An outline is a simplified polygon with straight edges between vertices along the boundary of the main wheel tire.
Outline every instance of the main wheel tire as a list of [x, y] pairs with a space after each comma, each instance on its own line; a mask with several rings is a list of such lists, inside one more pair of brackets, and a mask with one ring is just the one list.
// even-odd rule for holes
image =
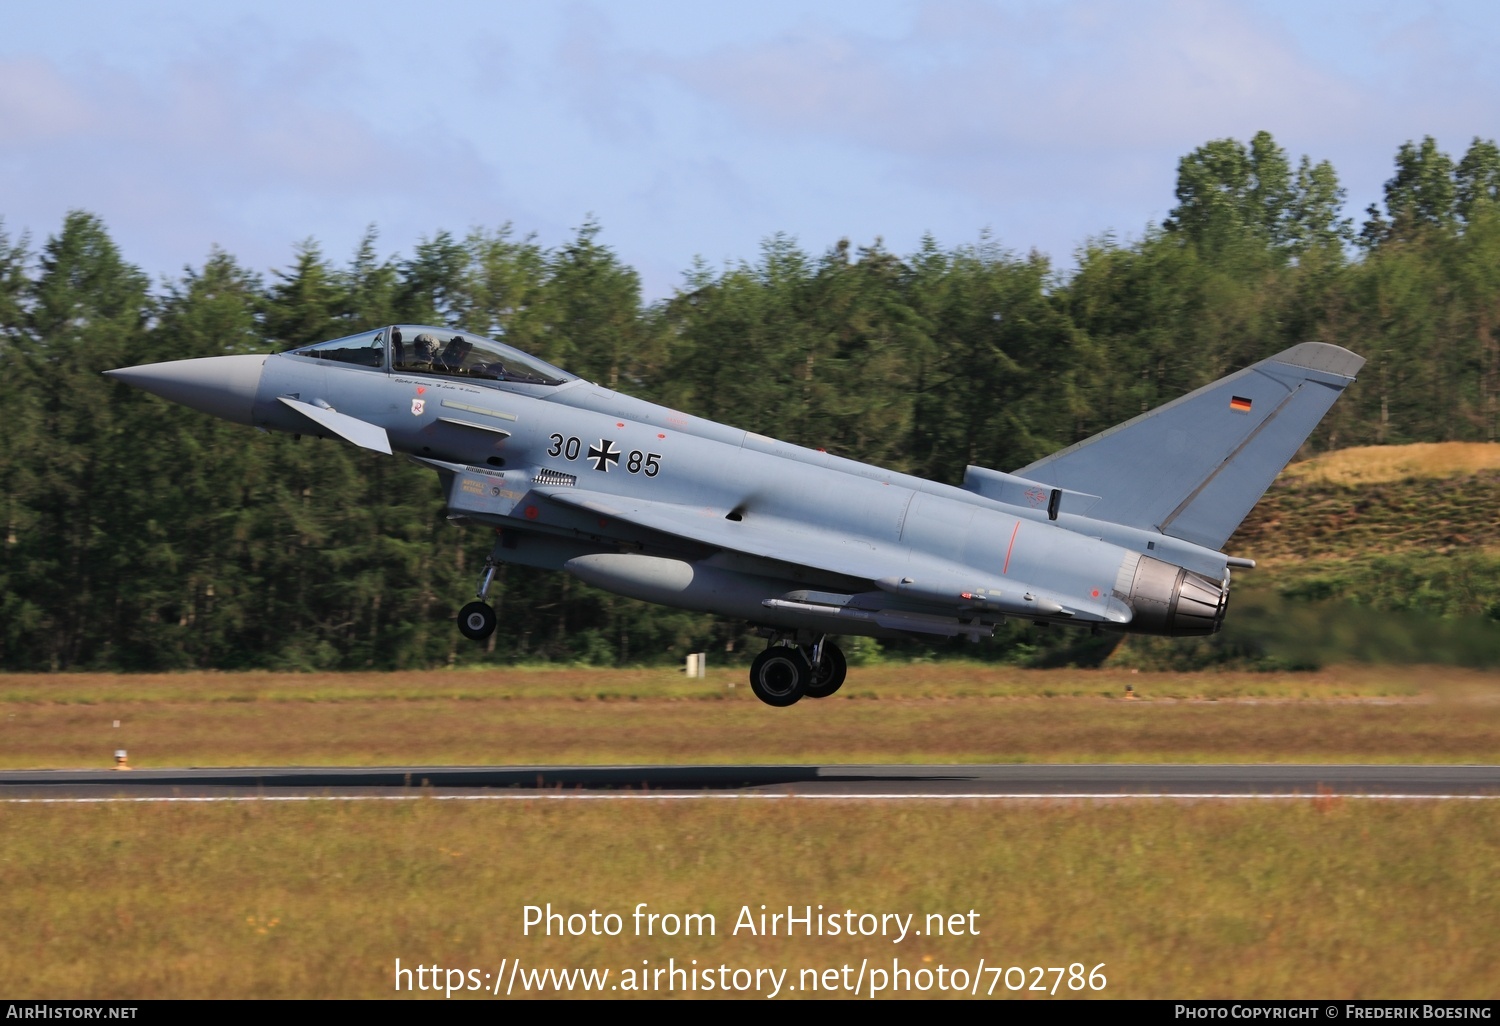
[[797, 702], [803, 695], [811, 674], [811, 669], [800, 649], [789, 646], [775, 646], [765, 650], [751, 663], [750, 684], [753, 692], [761, 701], [774, 707], [787, 707]]
[[492, 607], [481, 601], [474, 601], [465, 605], [460, 611], [457, 618], [458, 628], [465, 638], [475, 641], [484, 641], [495, 631], [497, 623], [496, 614]]
[[837, 692], [844, 682], [847, 674], [847, 661], [841, 650], [830, 642], [825, 642], [822, 651], [822, 661], [816, 669], [811, 668], [809, 659], [810, 679], [804, 690], [804, 696], [810, 698], [825, 698]]

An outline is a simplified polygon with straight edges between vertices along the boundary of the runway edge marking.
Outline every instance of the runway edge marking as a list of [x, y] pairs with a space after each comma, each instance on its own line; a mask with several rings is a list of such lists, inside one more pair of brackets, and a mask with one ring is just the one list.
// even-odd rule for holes
[[780, 793], [770, 794], [673, 794], [634, 792], [609, 794], [560, 792], [533, 792], [513, 794], [449, 795], [441, 794], [390, 795], [330, 795], [280, 796], [250, 795], [134, 797], [0, 798], [0, 804], [58, 804], [276, 802], [444, 801], [705, 801], [806, 800], [859, 802], [866, 801], [1013, 801], [1062, 800], [1114, 801], [1127, 800], [1261, 800], [1303, 801], [1336, 798], [1388, 801], [1486, 801], [1500, 799], [1500, 795], [1347, 793], [1335, 792], [1300, 794], [1184, 793], [1035, 793], [873, 794], [869, 795]]

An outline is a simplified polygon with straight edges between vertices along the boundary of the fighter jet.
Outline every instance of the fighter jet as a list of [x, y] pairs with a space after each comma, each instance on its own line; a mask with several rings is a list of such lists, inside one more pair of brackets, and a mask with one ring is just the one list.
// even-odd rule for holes
[[1103, 631], [1198, 637], [1218, 631], [1225, 617], [1232, 569], [1253, 567], [1253, 560], [1219, 551], [1365, 361], [1331, 344], [1302, 343], [1011, 473], [969, 465], [960, 487], [933, 482], [716, 423], [603, 388], [500, 341], [443, 326], [399, 324], [272, 355], [233, 355], [144, 365], [105, 372], [118, 380], [191, 408], [264, 430], [325, 437], [412, 460], [437, 471], [450, 520], [491, 528], [496, 536], [475, 595], [458, 613], [458, 630], [477, 642], [497, 630], [496, 612], [485, 600], [499, 563], [559, 570], [618, 595], [749, 621], [769, 640], [750, 668], [750, 685], [761, 701], [779, 707], [836, 693], [847, 673], [836, 636], [986, 638], [1007, 618]]

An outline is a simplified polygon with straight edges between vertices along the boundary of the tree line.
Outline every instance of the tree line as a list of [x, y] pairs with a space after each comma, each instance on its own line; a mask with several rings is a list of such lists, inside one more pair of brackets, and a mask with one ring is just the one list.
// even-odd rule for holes
[[400, 258], [381, 258], [372, 228], [346, 263], [329, 259], [311, 240], [297, 247], [289, 267], [261, 277], [221, 250], [157, 287], [119, 251], [99, 217], [78, 210], [37, 248], [0, 230], [0, 374], [8, 396], [0, 459], [0, 667], [13, 670], [216, 668], [418, 667], [479, 660], [656, 661], [700, 649], [745, 649], [742, 625], [619, 599], [565, 577], [506, 567], [493, 591], [502, 626], [486, 650], [460, 641], [450, 615], [471, 593], [490, 540], [447, 525], [432, 472], [333, 442], [258, 435], [115, 384], [100, 371], [152, 361], [282, 350], [396, 321], [454, 325], [494, 336], [599, 383], [747, 429], [954, 484], [970, 462], [1010, 470], [1302, 340], [1337, 343], [1368, 357], [1369, 365], [1308, 443], [1313, 451], [1360, 444], [1495, 439], [1500, 428], [1500, 148], [1479, 138], [1455, 161], [1429, 139], [1401, 146], [1383, 198], [1356, 227], [1331, 164], [1292, 160], [1266, 132], [1248, 141], [1213, 140], [1180, 160], [1172, 215], [1131, 241], [1105, 235], [1083, 243], [1068, 271], [990, 239], [946, 248], [930, 237], [906, 256], [841, 240], [818, 255], [778, 234], [751, 260], [720, 267], [696, 262], [670, 299], [643, 304], [638, 275], [605, 244], [592, 220], [557, 248], [503, 228], [437, 233]]

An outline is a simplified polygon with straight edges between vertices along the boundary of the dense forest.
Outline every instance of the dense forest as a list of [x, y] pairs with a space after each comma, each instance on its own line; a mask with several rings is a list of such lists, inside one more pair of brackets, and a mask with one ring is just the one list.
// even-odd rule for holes
[[461, 642], [450, 617], [471, 594], [490, 539], [446, 524], [435, 475], [405, 462], [327, 441], [255, 434], [112, 383], [101, 370], [146, 362], [290, 348], [396, 321], [452, 324], [495, 336], [597, 382], [723, 422], [954, 484], [968, 462], [1009, 470], [1299, 341], [1335, 342], [1369, 358], [1367, 368], [1308, 443], [1311, 449], [1419, 441], [1496, 440], [1500, 427], [1500, 148], [1478, 138], [1456, 162], [1430, 139], [1401, 146], [1383, 199], [1356, 224], [1332, 166], [1290, 157], [1264, 132], [1248, 142], [1213, 140], [1180, 160], [1172, 215], [1131, 242], [1105, 236], [1085, 242], [1067, 271], [989, 239], [948, 249], [930, 237], [909, 255], [840, 241], [816, 255], [784, 235], [767, 239], [755, 260], [724, 267], [695, 264], [670, 300], [643, 304], [637, 275], [603, 242], [593, 221], [556, 249], [502, 227], [437, 233], [404, 258], [381, 259], [373, 227], [346, 264], [304, 241], [289, 267], [263, 279], [220, 250], [158, 287], [125, 258], [98, 217], [78, 210], [40, 246], [0, 231], [0, 377], [8, 386], [0, 462], [0, 668], [15, 670], [217, 668], [415, 667], [479, 660], [657, 661], [699, 649], [744, 651], [744, 626], [615, 598], [565, 577], [506, 567], [492, 594], [503, 625], [487, 649]]

